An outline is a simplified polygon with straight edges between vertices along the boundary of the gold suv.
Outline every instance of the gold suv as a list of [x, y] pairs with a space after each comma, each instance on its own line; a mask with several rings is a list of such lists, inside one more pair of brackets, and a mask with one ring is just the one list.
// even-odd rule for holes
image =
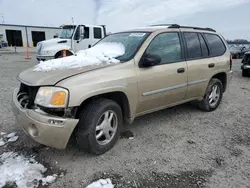
[[20, 88], [15, 90], [13, 96], [13, 110], [18, 122], [29, 136], [39, 143], [59, 149], [65, 148], [71, 136], [75, 137], [79, 148], [97, 155], [104, 153], [113, 147], [119, 136], [124, 121], [132, 123], [135, 118], [156, 111], [191, 101], [197, 101], [199, 108], [205, 111], [214, 111], [219, 105], [223, 95], [232, 78], [232, 61], [227, 44], [223, 37], [214, 30], [209, 28], [187, 27], [174, 24], [175, 25], [158, 25], [112, 34], [103, 39], [98, 43], [107, 42], [114, 42], [123, 44], [125, 48], [125, 53], [117, 58], [121, 62], [114, 64], [96, 65], [86, 66], [82, 68], [43, 72], [35, 72], [31, 68], [19, 74], [18, 79], [21, 83]]

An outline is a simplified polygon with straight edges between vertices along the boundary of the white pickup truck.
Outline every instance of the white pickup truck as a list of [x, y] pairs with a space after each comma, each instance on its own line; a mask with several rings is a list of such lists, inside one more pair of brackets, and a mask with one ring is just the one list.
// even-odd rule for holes
[[59, 58], [63, 56], [68, 56], [72, 55], [77, 51], [89, 48], [97, 42], [102, 38], [106, 36], [106, 29], [104, 25], [98, 25], [94, 26], [90, 25], [63, 25], [62, 28], [58, 38], [42, 41], [37, 44], [37, 48], [36, 55], [38, 61], [45, 61], [50, 59]]

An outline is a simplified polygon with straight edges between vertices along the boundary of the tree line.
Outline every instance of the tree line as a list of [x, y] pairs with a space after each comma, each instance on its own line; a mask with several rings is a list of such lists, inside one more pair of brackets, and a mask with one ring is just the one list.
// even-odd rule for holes
[[243, 39], [238, 39], [234, 40], [227, 40], [228, 44], [250, 44], [250, 41]]

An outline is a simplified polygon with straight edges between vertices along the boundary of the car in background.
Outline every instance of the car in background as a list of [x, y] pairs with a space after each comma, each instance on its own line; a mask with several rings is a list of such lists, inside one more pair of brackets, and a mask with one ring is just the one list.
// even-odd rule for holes
[[245, 77], [249, 76], [250, 74], [250, 52], [246, 52], [243, 58], [242, 63], [243, 65], [241, 66], [242, 72], [242, 76]]
[[243, 58], [244, 54], [249, 50], [245, 47], [243, 46], [233, 46], [235, 47], [231, 47], [230, 50], [231, 54], [233, 59], [238, 59]]

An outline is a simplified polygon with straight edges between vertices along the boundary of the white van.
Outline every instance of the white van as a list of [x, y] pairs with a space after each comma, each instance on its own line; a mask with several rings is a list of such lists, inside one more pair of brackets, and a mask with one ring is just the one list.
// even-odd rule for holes
[[62, 28], [58, 38], [42, 41], [37, 44], [37, 48], [36, 55], [38, 61], [45, 61], [50, 59], [59, 58], [66, 55], [67, 56], [73, 55], [77, 51], [89, 48], [97, 42], [102, 38], [106, 36], [106, 29], [104, 25], [99, 25], [94, 26], [88, 25], [63, 25]]

